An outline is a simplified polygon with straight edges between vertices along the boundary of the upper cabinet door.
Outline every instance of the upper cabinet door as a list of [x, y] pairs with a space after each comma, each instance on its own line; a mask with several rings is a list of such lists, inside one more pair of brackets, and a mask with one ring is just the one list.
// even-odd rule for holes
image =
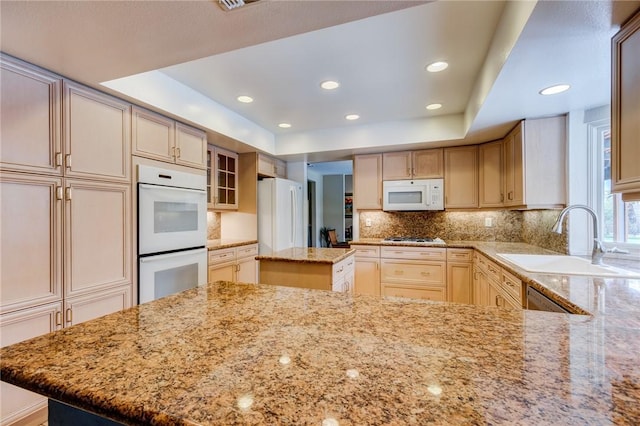
[[504, 188], [503, 179], [503, 142], [501, 140], [492, 142], [479, 145], [479, 207], [503, 207], [504, 203], [503, 188]]
[[354, 208], [358, 210], [382, 210], [382, 154], [373, 154], [371, 155], [354, 155], [353, 178]]
[[640, 134], [640, 13], [637, 13], [612, 40], [612, 58], [613, 64], [612, 87], [612, 136], [611, 140], [612, 178], [612, 191], [617, 192], [622, 192], [625, 200], [640, 200]]
[[132, 109], [132, 154], [167, 162], [173, 162], [175, 146], [174, 144], [175, 132], [175, 121], [155, 113], [134, 106]]
[[445, 195], [445, 209], [464, 208], [478, 208], [478, 149], [476, 145], [451, 148], [444, 148], [445, 175], [444, 177]]
[[443, 149], [439, 148], [440, 149], [432, 149], [416, 151], [412, 151], [412, 171], [414, 179], [437, 178], [443, 178]]
[[412, 154], [409, 150], [404, 152], [391, 152], [382, 154], [383, 156], [383, 180], [407, 179], [411, 179], [412, 175], [412, 162], [411, 164]]
[[60, 102], [62, 81], [60, 77], [5, 55], [0, 55], [0, 138], [0, 166], [4, 169], [52, 174], [61, 174], [62, 155], [60, 136], [61, 106]]
[[180, 123], [176, 123], [175, 153], [176, 163], [183, 165], [201, 169], [206, 169], [207, 165], [207, 143], [206, 134], [200, 130], [189, 127]]
[[65, 81], [64, 86], [64, 135], [65, 157], [65, 175], [71, 177], [84, 177], [88, 178], [129, 182], [131, 153], [130, 144], [130, 105], [120, 100], [74, 83]]

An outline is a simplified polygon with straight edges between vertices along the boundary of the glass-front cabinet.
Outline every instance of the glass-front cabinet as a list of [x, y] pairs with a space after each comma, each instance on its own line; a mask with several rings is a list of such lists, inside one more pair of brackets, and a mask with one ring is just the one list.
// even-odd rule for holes
[[238, 206], [238, 154], [210, 145], [209, 144], [207, 155], [207, 203], [209, 209], [222, 210], [237, 210]]

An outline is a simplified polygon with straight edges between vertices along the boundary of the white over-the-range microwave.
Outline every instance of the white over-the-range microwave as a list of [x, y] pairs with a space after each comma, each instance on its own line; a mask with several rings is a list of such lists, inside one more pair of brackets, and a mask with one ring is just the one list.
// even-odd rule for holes
[[444, 183], [442, 178], [434, 179], [399, 180], [389, 181], [383, 181], [383, 211], [412, 211], [435, 210], [444, 210]]

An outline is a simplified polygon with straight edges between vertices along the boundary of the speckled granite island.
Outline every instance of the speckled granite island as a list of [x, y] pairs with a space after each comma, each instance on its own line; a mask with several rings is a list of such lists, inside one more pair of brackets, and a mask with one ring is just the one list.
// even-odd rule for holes
[[[251, 285], [220, 282], [188, 291], [5, 348], [0, 351], [1, 379], [54, 399], [127, 424], [203, 425], [226, 424], [338, 424], [342, 425], [389, 424], [566, 424], [568, 425], [640, 424], [640, 280], [530, 275], [528, 281], [587, 310], [593, 315], [571, 315], [402, 299], [389, 299], [267, 285]], [[502, 244], [475, 246], [487, 254], [508, 248]]]
[[354, 263], [355, 250], [340, 248], [307, 248], [295, 247], [268, 254], [262, 254], [256, 257], [260, 264], [260, 277], [259, 282], [265, 284], [280, 285], [303, 288], [351, 292], [353, 287]]

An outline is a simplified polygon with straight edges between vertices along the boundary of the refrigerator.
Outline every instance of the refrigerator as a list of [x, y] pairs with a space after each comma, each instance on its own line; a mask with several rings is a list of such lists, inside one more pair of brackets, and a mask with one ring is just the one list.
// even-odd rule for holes
[[301, 184], [290, 180], [278, 178], [267, 178], [258, 182], [258, 237], [260, 254], [266, 254], [293, 247], [304, 247], [303, 218], [303, 193]]

